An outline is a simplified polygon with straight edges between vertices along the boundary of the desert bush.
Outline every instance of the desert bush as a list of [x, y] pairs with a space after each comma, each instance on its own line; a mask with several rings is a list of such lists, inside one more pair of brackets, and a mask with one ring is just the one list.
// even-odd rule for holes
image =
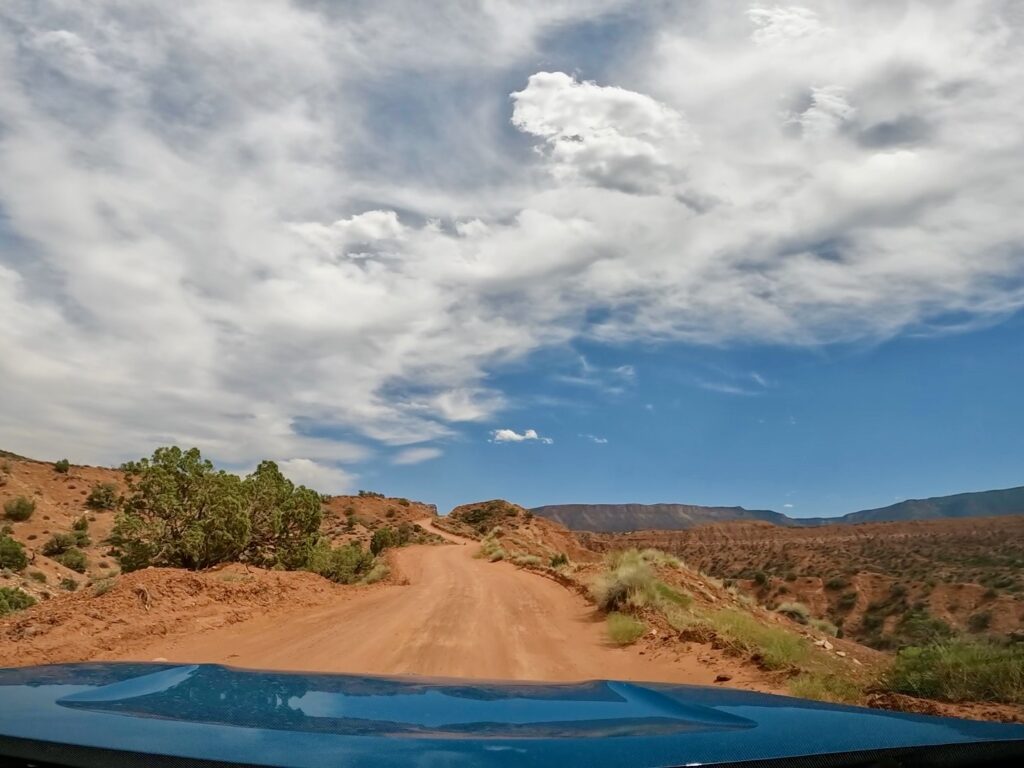
[[72, 530], [78, 532], [82, 532], [87, 531], [89, 527], [89, 523], [88, 518], [84, 515], [83, 515], [76, 519], [72, 526]]
[[769, 576], [763, 571], [756, 571], [753, 576], [753, 580], [757, 586], [762, 587], [766, 587], [769, 583]]
[[843, 611], [852, 609], [858, 600], [858, 593], [854, 591], [843, 593], [837, 602], [838, 609]]
[[365, 584], [371, 584], [376, 583], [386, 578], [391, 573], [388, 565], [383, 559], [377, 559], [367, 574], [360, 581]]
[[117, 503], [117, 487], [112, 483], [96, 483], [91, 489], [86, 499], [86, 506], [93, 509], [102, 510], [106, 510], [113, 509]]
[[0, 536], [0, 568], [6, 568], [17, 571], [23, 570], [28, 564], [28, 557], [25, 552], [23, 545], [19, 542], [8, 536]]
[[485, 558], [492, 562], [499, 561], [505, 559], [506, 553], [502, 547], [500, 542], [497, 538], [501, 528], [496, 528], [481, 540], [479, 549], [476, 554], [476, 557]]
[[76, 547], [73, 547], [53, 558], [58, 562], [71, 570], [81, 573], [85, 573], [88, 567], [88, 559], [85, 553]]
[[968, 628], [971, 632], [977, 633], [986, 631], [991, 626], [992, 615], [991, 611], [986, 610], [975, 613], [969, 617], [967, 622]]
[[839, 628], [833, 623], [825, 619], [817, 619], [813, 618], [808, 622], [813, 628], [825, 634], [835, 637], [839, 635]]
[[797, 622], [803, 624], [807, 624], [810, 617], [809, 609], [801, 603], [793, 601], [787, 602], [781, 604], [775, 609], [777, 613], [784, 615]]
[[797, 697], [838, 703], [857, 703], [863, 695], [863, 687], [852, 680], [836, 674], [829, 672], [805, 672], [798, 675], [788, 682], [788, 686], [790, 693]]
[[246, 479], [215, 469], [195, 448], [184, 451], [178, 447], [158, 448], [151, 458], [123, 464], [128, 489], [110, 539], [124, 572], [155, 565], [198, 569], [237, 559], [263, 567], [301, 568], [307, 565], [318, 536], [322, 513], [318, 494], [285, 478], [274, 462], [264, 461]]
[[93, 594], [96, 596], [101, 596], [111, 591], [115, 585], [116, 580], [112, 578], [106, 578], [98, 581], [93, 584]]
[[41, 548], [42, 554], [48, 557], [55, 557], [65, 553], [77, 545], [77, 537], [72, 534], [63, 533], [59, 533], [53, 535]]
[[69, 460], [65, 458], [58, 461], [54, 463], [54, 469], [57, 473], [66, 474], [68, 473], [70, 468], [70, 464]]
[[617, 611], [630, 607], [634, 608], [653, 607], [666, 613], [676, 608], [689, 606], [691, 597], [679, 592], [658, 579], [652, 566], [652, 562], [665, 562], [661, 557], [665, 554], [655, 550], [646, 550], [642, 552], [633, 549], [611, 553], [606, 559], [606, 569], [591, 586], [591, 596], [601, 609], [607, 611]]
[[384, 494], [367, 490], [358, 490], [358, 496], [365, 498], [377, 498], [381, 499], [386, 498]]
[[20, 589], [9, 587], [0, 587], [0, 616], [1, 616], [36, 605], [36, 601], [32, 596]]
[[658, 549], [652, 548], [646, 548], [641, 553], [642, 558], [647, 562], [657, 567], [679, 568], [682, 567], [682, 562], [675, 556]]
[[565, 553], [559, 553], [550, 557], [549, 563], [550, 567], [557, 568], [568, 565], [569, 559]]
[[902, 616], [896, 626], [895, 632], [901, 645], [908, 646], [923, 646], [951, 638], [954, 634], [953, 629], [944, 621], [931, 615], [924, 609], [910, 610]]
[[309, 562], [308, 569], [335, 582], [345, 584], [355, 583], [371, 572], [374, 565], [373, 555], [366, 551], [357, 543], [332, 548], [327, 540], [322, 540], [314, 546]]
[[923, 647], [908, 647], [899, 652], [892, 666], [882, 678], [882, 685], [889, 690], [921, 697], [953, 701], [988, 701], [1024, 704], [1024, 645], [1000, 646], [985, 642], [957, 640]]
[[618, 610], [626, 606], [634, 596], [651, 592], [655, 578], [653, 570], [636, 549], [612, 553], [607, 559], [607, 570], [598, 577], [591, 590], [592, 596], [600, 609], [609, 612]]
[[47, 578], [46, 574], [40, 571], [30, 571], [28, 574], [29, 577], [35, 581], [42, 583], [47, 583]]
[[610, 640], [617, 645], [628, 645], [636, 641], [645, 632], [645, 625], [634, 617], [624, 614], [615, 612], [608, 615], [607, 620], [607, 630]]
[[79, 585], [75, 579], [68, 577], [66, 577], [61, 580], [60, 584], [61, 588], [67, 591], [76, 591]]
[[519, 554], [521, 555], [516, 555], [512, 558], [512, 562], [517, 565], [527, 567], [538, 567], [542, 562], [541, 558], [537, 556], [528, 554]]
[[400, 498], [396, 500], [398, 504], [404, 507], [409, 507], [411, 503], [410, 502], [407, 498]]
[[827, 580], [824, 585], [827, 590], [837, 591], [845, 588], [850, 585], [848, 580], [840, 576], [834, 576]]
[[785, 669], [798, 666], [805, 661], [810, 653], [809, 645], [805, 640], [792, 632], [765, 624], [745, 612], [727, 609], [710, 614], [705, 620], [714, 633], [734, 649], [754, 658], [768, 670]]
[[375, 531], [371, 537], [370, 550], [373, 555], [377, 555], [384, 551], [385, 549], [399, 545], [399, 537], [395, 530], [389, 527], [384, 527]]
[[17, 496], [5, 502], [4, 507], [5, 516], [9, 519], [15, 521], [24, 521], [30, 519], [36, 508], [36, 502], [24, 496]]

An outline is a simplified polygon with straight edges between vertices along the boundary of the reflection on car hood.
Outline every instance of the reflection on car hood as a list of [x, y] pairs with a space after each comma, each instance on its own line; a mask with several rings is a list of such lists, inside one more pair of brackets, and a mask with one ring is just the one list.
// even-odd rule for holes
[[146, 753], [281, 766], [406, 765], [546, 766], [585, 765], [591, 768], [639, 768], [983, 741], [1024, 740], [1024, 727], [884, 712], [726, 689], [661, 684], [597, 681], [573, 684], [495, 683], [248, 671], [218, 665], [122, 664], [81, 664], [0, 670], [0, 736]]

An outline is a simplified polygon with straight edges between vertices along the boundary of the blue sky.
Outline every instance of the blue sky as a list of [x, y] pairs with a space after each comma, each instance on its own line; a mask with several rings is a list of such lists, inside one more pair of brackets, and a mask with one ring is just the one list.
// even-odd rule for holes
[[[555, 442], [487, 443], [484, 430], [471, 430], [450, 444], [443, 457], [416, 466], [367, 471], [366, 483], [435, 502], [444, 510], [470, 499], [504, 497], [528, 506], [555, 503], [680, 502], [770, 508], [795, 516], [835, 515], [913, 498], [1024, 484], [1024, 410], [1020, 403], [1020, 383], [1024, 378], [1024, 316], [1017, 315], [991, 327], [964, 334], [901, 338], [870, 345], [847, 345], [804, 350], [766, 346], [711, 348], [674, 345], [577, 348], [595, 370], [588, 384], [559, 382], [560, 370], [573, 371], [572, 355], [552, 355], [501, 375], [498, 383], [522, 405], [511, 409], [505, 422], [551, 437]], [[636, 369], [629, 383], [610, 372], [624, 365]]]
[[564, 501], [678, 501], [767, 507], [808, 515], [841, 513], [901, 498], [1019, 484], [1021, 408], [1014, 400], [1024, 305], [1024, 56], [1024, 19], [1002, 0], [805, 0], [789, 6], [738, 0], [550, 0], [321, 2], [314, 0], [209, 0], [67, 3], [12, 0], [0, 14], [0, 446], [26, 455], [110, 465], [172, 443], [197, 447], [220, 465], [242, 473], [271, 458], [293, 479], [328, 493], [370, 488], [449, 505], [499, 495], [528, 505]]

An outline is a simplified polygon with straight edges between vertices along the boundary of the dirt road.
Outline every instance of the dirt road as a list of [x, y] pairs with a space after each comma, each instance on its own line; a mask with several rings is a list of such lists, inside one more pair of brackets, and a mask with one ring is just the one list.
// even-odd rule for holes
[[607, 641], [603, 621], [582, 598], [549, 579], [505, 563], [474, 559], [477, 543], [460, 541], [447, 546], [414, 546], [394, 551], [397, 568], [409, 584], [353, 590], [352, 596], [324, 607], [279, 613], [196, 634], [169, 638], [118, 657], [124, 659], [222, 663], [246, 667], [376, 674], [408, 674], [530, 680], [577, 680], [598, 678], [713, 683], [716, 672], [693, 656], [641, 655], [637, 649], [612, 647]]

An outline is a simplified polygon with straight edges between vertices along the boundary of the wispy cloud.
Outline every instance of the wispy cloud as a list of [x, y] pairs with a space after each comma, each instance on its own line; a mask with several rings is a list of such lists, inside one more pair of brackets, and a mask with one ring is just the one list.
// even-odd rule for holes
[[522, 433], [518, 433], [511, 429], [504, 428], [492, 431], [490, 441], [494, 443], [513, 443], [535, 441], [544, 444], [551, 444], [554, 442], [551, 438], [540, 436], [535, 429], [527, 429]]
[[609, 442], [607, 438], [596, 436], [596, 435], [581, 433], [579, 437], [587, 439], [596, 444], [606, 444]]
[[391, 460], [392, 463], [398, 465], [411, 465], [434, 459], [440, 457], [443, 453], [440, 449], [433, 447], [413, 447], [399, 451]]

